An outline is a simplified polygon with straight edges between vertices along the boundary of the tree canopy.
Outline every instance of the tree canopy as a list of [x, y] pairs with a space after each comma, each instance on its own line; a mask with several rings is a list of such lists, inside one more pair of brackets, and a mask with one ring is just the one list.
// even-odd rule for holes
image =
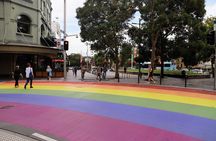
[[[140, 49], [140, 57], [146, 57], [146, 54], [151, 53], [151, 60], [152, 66], [154, 66], [156, 58], [162, 54], [169, 58], [176, 59], [174, 58], [183, 57], [187, 63], [187, 65], [192, 65], [197, 63], [199, 57], [198, 53], [205, 45], [205, 34], [206, 30], [202, 23], [205, 12], [205, 0], [177, 0], [173, 1], [167, 0], [87, 0], [82, 8], [77, 8], [77, 16], [81, 30], [80, 34], [83, 42], [89, 42], [91, 45], [91, 49], [97, 51], [102, 51], [106, 54], [109, 54], [116, 64], [116, 77], [118, 72], [120, 48], [127, 42], [126, 35], [128, 35], [133, 41], [139, 45]], [[133, 14], [139, 11], [141, 16], [141, 22], [139, 28], [128, 26], [128, 22], [133, 18]]]
[[133, 6], [133, 0], [87, 0], [84, 5], [84, 7], [80, 8], [77, 9], [77, 18], [79, 19], [79, 23], [81, 27], [81, 31], [80, 35], [81, 35], [83, 41], [87, 41], [91, 43], [91, 49], [97, 51], [103, 50], [107, 50], [107, 52], [112, 52], [113, 54], [113, 58], [112, 58], [116, 64], [116, 77], [118, 77], [119, 57], [118, 59], [119, 49], [123, 43], [125, 38], [124, 35], [124, 30], [126, 26], [128, 18], [129, 20], [131, 16], [135, 11], [130, 7]]
[[[178, 0], [174, 1], [166, 0], [140, 0], [138, 5], [142, 21], [143, 19], [143, 28], [144, 34], [148, 34], [150, 44], [152, 52], [151, 53], [151, 60], [153, 67], [156, 59], [157, 52], [162, 53], [159, 51], [161, 44], [158, 44], [162, 37], [162, 41], [167, 43], [166, 45], [169, 51], [178, 51], [178, 46], [181, 50], [178, 54], [172, 53], [169, 55], [178, 55], [173, 57], [182, 57], [186, 58], [185, 52], [182, 50], [193, 51], [196, 56], [196, 52], [202, 44], [202, 41], [205, 41], [204, 36], [202, 36], [203, 31], [202, 24], [203, 19], [205, 12], [204, 8], [205, 4], [204, 0]], [[172, 42], [174, 46], [169, 46], [169, 42]], [[187, 62], [191, 63], [190, 60], [187, 60]]]

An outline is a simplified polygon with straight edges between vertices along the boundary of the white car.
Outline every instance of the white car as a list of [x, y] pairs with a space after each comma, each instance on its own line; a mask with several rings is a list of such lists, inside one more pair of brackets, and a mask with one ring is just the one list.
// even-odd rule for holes
[[202, 74], [203, 72], [203, 70], [201, 69], [192, 69], [191, 71], [195, 73], [197, 73]]

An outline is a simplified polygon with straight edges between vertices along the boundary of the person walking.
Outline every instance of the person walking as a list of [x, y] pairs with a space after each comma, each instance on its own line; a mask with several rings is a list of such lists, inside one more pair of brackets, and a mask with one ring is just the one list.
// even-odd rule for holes
[[51, 80], [52, 74], [52, 70], [50, 66], [48, 64], [47, 66], [47, 70], [46, 68], [47, 74], [47, 79], [50, 80]]
[[105, 65], [102, 70], [102, 77], [105, 81], [106, 77], [106, 75], [107, 69]]
[[19, 81], [20, 77], [23, 77], [20, 69], [19, 70], [19, 66], [18, 64], [15, 68], [14, 73], [15, 87], [16, 88], [20, 87], [19, 86]]
[[74, 74], [76, 78], [77, 76], [77, 66], [75, 66], [74, 69]]
[[81, 68], [81, 80], [84, 80], [86, 69], [85, 65], [84, 67], [83, 65]]
[[26, 82], [24, 86], [24, 89], [26, 89], [26, 87], [30, 81], [30, 88], [33, 88], [32, 84], [34, 76], [33, 72], [33, 68], [32, 68], [30, 63], [27, 63], [27, 66], [25, 70], [26, 76]]
[[127, 68], [128, 67], [124, 66], [124, 78], [127, 77]]
[[148, 80], [151, 84], [151, 82], [155, 83], [154, 79], [153, 78], [153, 69], [151, 65], [149, 66], [148, 79]]
[[84, 80], [85, 74], [85, 73], [87, 70], [87, 66], [85, 61], [83, 60], [82, 59], [81, 66], [81, 80]]
[[99, 66], [97, 68], [97, 75], [96, 79], [100, 81], [101, 81], [102, 68]]

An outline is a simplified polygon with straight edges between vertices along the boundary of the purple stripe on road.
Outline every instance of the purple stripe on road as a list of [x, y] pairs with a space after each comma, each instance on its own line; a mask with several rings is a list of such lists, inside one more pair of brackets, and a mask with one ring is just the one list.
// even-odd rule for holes
[[1, 110], [0, 120], [14, 124], [16, 124], [30, 128], [38, 130], [63, 138], [70, 141], [96, 141], [94, 140], [103, 141], [130, 141], [134, 140], [139, 141], [165, 141], [198, 141], [198, 139], [179, 134], [174, 133], [159, 129], [142, 125], [137, 124], [105, 117], [91, 115], [83, 113], [66, 110], [44, 106], [13, 103], [1, 102], [0, 106], [5, 105], [13, 105], [16, 107], [9, 109], [5, 110]]
[[126, 105], [95, 101], [91, 100], [87, 100], [68, 98], [56, 97], [52, 96], [30, 95], [0, 95], [2, 100], [33, 104], [50, 106], [70, 110], [74, 110], [82, 112], [104, 116], [127, 121], [145, 125], [179, 133], [198, 138], [205, 140], [212, 141], [216, 138], [216, 121], [204, 118], [194, 116], [171, 112], [146, 108], [132, 106]]

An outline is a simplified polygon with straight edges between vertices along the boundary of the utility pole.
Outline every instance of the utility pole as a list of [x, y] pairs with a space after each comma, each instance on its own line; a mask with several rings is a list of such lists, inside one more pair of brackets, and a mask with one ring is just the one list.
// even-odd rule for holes
[[[139, 68], [138, 77], [138, 85], [140, 83], [141, 69], [140, 62], [141, 64], [140, 60], [140, 56], [141, 44], [141, 37], [139, 37], [140, 39], [139, 46], [138, 44], [139, 50], [138, 51], [139, 55], [139, 59], [138, 64], [139, 62], [138, 70]], [[141, 23], [141, 17], [139, 20], [139, 31], [140, 33]], [[139, 34], [139, 36], [140, 36], [140, 35]]]
[[[64, 42], [66, 39], [66, 0], [64, 0]], [[66, 61], [66, 49], [65, 51], [63, 47], [63, 51], [64, 63], [64, 70], [63, 68], [64, 72], [64, 80], [66, 80], [67, 76], [66, 63], [67, 59]]]
[[131, 69], [133, 69], [134, 57], [134, 47], [132, 47], [131, 51], [132, 49], [131, 53], [132, 51], [131, 56]]
[[216, 44], [215, 46], [215, 59], [214, 72], [214, 90], [216, 90]]
[[163, 51], [164, 53], [163, 48], [162, 36], [162, 32], [160, 30], [160, 66], [161, 64], [160, 69], [161, 69], [160, 72], [160, 86], [162, 83], [162, 79], [164, 76], [164, 60]]
[[214, 39], [213, 38], [214, 42], [215, 54], [214, 58], [215, 56], [214, 67], [214, 90], [216, 90], [216, 43], [215, 45], [216, 41], [216, 38], [215, 40], [216, 36], [215, 33], [216, 35], [215, 31], [216, 33], [216, 21], [214, 21], [214, 37], [213, 35]]
[[[140, 83], [141, 71], [141, 67], [140, 62], [141, 64], [141, 60], [140, 57], [141, 59], [140, 55], [141, 45], [142, 40], [142, 36], [139, 35], [139, 39], [138, 50], [139, 59], [138, 64], [139, 62], [138, 67], [138, 85]], [[134, 24], [138, 24], [139, 33], [140, 33], [141, 25], [141, 20], [143, 19], [139, 18], [139, 23], [131, 23]], [[132, 24], [132, 26], [133, 26], [133, 25]]]

